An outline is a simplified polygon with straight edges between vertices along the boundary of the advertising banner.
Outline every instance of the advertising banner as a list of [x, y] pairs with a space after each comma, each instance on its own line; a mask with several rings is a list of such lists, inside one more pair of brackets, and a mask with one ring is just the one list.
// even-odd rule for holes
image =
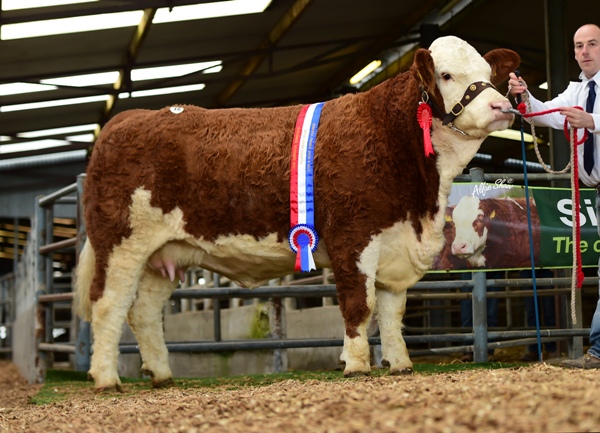
[[[494, 183], [454, 183], [446, 211], [446, 221], [444, 229], [445, 243], [443, 250], [434, 260], [432, 271], [462, 271], [470, 269], [531, 269], [531, 255], [529, 238], [533, 238], [533, 260], [536, 268], [568, 268], [572, 267], [573, 239], [573, 227], [571, 189], [561, 188], [529, 187], [529, 207], [525, 198], [525, 187], [513, 184], [509, 179], [501, 179]], [[580, 219], [582, 266], [597, 266], [600, 253], [600, 241], [595, 207], [596, 189], [580, 189]], [[528, 210], [531, 216], [531, 237], [528, 225]]]

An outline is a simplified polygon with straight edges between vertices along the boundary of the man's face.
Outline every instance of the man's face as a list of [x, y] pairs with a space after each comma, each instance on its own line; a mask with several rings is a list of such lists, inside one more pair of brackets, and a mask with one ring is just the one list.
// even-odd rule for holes
[[574, 37], [575, 57], [582, 71], [587, 78], [592, 78], [600, 69], [600, 28], [594, 25], [586, 25], [578, 29]]

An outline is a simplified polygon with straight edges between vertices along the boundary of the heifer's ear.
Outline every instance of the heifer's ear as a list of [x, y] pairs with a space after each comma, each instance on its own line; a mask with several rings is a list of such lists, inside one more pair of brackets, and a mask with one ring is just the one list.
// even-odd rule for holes
[[418, 83], [429, 93], [433, 93], [435, 86], [435, 72], [433, 59], [429, 50], [421, 48], [416, 51], [411, 69], [414, 76]]
[[492, 70], [491, 80], [492, 84], [497, 85], [505, 81], [508, 77], [509, 73], [517, 69], [520, 63], [520, 56], [515, 51], [508, 49], [496, 49], [489, 52], [483, 56], [490, 65]]

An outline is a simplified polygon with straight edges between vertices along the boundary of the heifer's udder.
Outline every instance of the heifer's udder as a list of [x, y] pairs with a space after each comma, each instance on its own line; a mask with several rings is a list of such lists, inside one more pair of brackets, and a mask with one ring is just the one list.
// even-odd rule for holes
[[[197, 266], [220, 274], [235, 282], [242, 287], [254, 288], [261, 286], [264, 282], [274, 278], [281, 277], [294, 272], [295, 257], [287, 243], [276, 242], [276, 235], [259, 240], [247, 235], [222, 237], [213, 242], [204, 241], [192, 238], [184, 241], [170, 241], [152, 254], [148, 260], [147, 266], [161, 273], [165, 277], [169, 277], [172, 282], [177, 274], [183, 282], [185, 270], [192, 266]], [[329, 267], [329, 260], [323, 243], [315, 252], [314, 257], [318, 267]]]
[[195, 248], [187, 243], [179, 241], [173, 241], [164, 245], [158, 250], [153, 253], [148, 260], [147, 266], [161, 273], [164, 278], [168, 276], [171, 281], [174, 281], [175, 275], [179, 276], [179, 280], [183, 282], [185, 279], [185, 272], [187, 268], [202, 260], [203, 250]]

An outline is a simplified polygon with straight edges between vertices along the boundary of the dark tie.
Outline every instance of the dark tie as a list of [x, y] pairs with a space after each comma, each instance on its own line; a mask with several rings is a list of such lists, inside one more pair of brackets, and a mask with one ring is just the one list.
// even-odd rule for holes
[[[586, 172], [590, 175], [593, 169], [594, 165], [594, 133], [589, 133], [586, 141], [584, 145], [584, 168]], [[589, 90], [586, 108], [587, 113], [588, 112], [592, 114], [596, 97], [595, 86], [594, 79], [588, 82]]]

